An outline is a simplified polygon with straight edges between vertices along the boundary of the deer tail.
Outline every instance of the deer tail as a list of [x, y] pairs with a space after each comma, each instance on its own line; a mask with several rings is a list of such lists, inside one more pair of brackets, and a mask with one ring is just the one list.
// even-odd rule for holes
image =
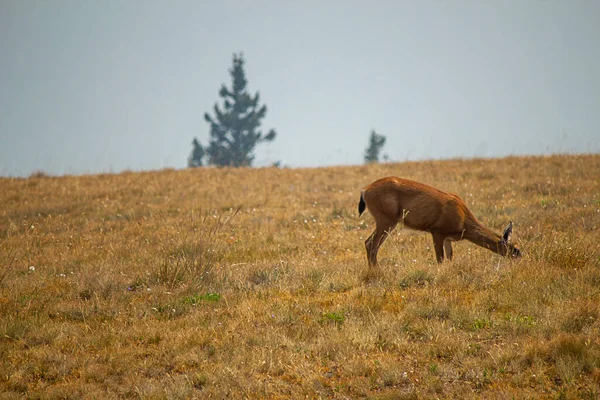
[[361, 216], [364, 211], [366, 207], [366, 205], [363, 197], [363, 193], [361, 190], [360, 199], [358, 205], [359, 218]]

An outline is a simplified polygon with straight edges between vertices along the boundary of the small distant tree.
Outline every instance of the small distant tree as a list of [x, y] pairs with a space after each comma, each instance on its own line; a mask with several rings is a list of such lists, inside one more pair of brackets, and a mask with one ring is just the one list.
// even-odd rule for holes
[[[203, 150], [208, 158], [208, 163], [220, 166], [251, 166], [254, 159], [254, 149], [258, 143], [274, 141], [277, 133], [272, 129], [265, 135], [259, 130], [262, 120], [265, 116], [267, 111], [266, 105], [259, 105], [259, 93], [252, 95], [247, 92], [247, 80], [245, 75], [243, 54], [233, 54], [233, 67], [229, 70], [232, 80], [231, 88], [222, 85], [218, 95], [224, 100], [221, 108], [216, 102], [213, 109], [214, 115], [204, 114], [204, 119], [210, 124], [210, 138], [208, 146]], [[198, 149], [202, 146], [198, 143]]]
[[[386, 141], [386, 137], [382, 135], [377, 134], [375, 130], [372, 130], [370, 136], [369, 140], [369, 144], [365, 151], [364, 157], [365, 163], [378, 163], [379, 161], [380, 154]], [[387, 158], [387, 154], [383, 156]]]
[[205, 150], [197, 139], [198, 138], [194, 138], [192, 142], [193, 149], [188, 159], [188, 167], [199, 167], [203, 165], [203, 159], [205, 154]]

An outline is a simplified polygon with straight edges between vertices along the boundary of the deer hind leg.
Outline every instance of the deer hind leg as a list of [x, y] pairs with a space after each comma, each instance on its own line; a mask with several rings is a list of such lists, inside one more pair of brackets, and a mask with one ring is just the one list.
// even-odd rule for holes
[[452, 260], [453, 256], [452, 242], [451, 240], [446, 238], [443, 242], [444, 252], [445, 250], [445, 255], [448, 260]]
[[[438, 263], [442, 263], [444, 259], [445, 237], [442, 235], [436, 233], [432, 233], [436, 258]], [[451, 250], [450, 253], [451, 255]]]
[[369, 266], [377, 266], [377, 254], [380, 247], [385, 241], [387, 237], [395, 227], [396, 223], [388, 222], [378, 224], [374, 232], [366, 239], [365, 244]]

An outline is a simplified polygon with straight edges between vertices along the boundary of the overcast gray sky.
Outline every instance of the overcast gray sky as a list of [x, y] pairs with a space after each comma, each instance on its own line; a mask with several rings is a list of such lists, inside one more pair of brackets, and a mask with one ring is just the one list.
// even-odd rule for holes
[[221, 83], [228, 83], [233, 52], [244, 51], [250, 92], [259, 91], [268, 111], [262, 129], [276, 128], [278, 136], [274, 142], [257, 146], [255, 166], [263, 166], [279, 160], [288, 167], [361, 164], [371, 128], [388, 137], [385, 151], [391, 160], [404, 160], [600, 151], [600, 1], [472, 0], [433, 1], [263, 0], [174, 1], [128, 0], [0, 0], [0, 176], [26, 176], [37, 169], [56, 175], [185, 167], [193, 136], [206, 144], [210, 133], [202, 114], [213, 109]]

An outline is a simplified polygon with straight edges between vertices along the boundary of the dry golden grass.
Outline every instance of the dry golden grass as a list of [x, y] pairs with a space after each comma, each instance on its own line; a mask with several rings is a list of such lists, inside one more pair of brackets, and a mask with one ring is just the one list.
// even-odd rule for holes
[[[41, 173], [26, 179], [0, 179], [0, 390], [2, 398], [300, 398], [598, 398], [600, 394], [600, 155], [417, 162], [319, 169], [203, 169], [73, 177], [48, 177]], [[508, 260], [466, 242], [456, 243], [454, 261], [436, 264], [430, 234], [397, 230], [380, 251], [380, 272], [368, 272], [363, 242], [373, 228], [372, 217], [356, 217], [360, 187], [389, 174], [421, 181], [460, 195], [483, 223], [499, 232], [510, 218], [516, 223], [513, 239], [525, 253], [521, 260]]]

